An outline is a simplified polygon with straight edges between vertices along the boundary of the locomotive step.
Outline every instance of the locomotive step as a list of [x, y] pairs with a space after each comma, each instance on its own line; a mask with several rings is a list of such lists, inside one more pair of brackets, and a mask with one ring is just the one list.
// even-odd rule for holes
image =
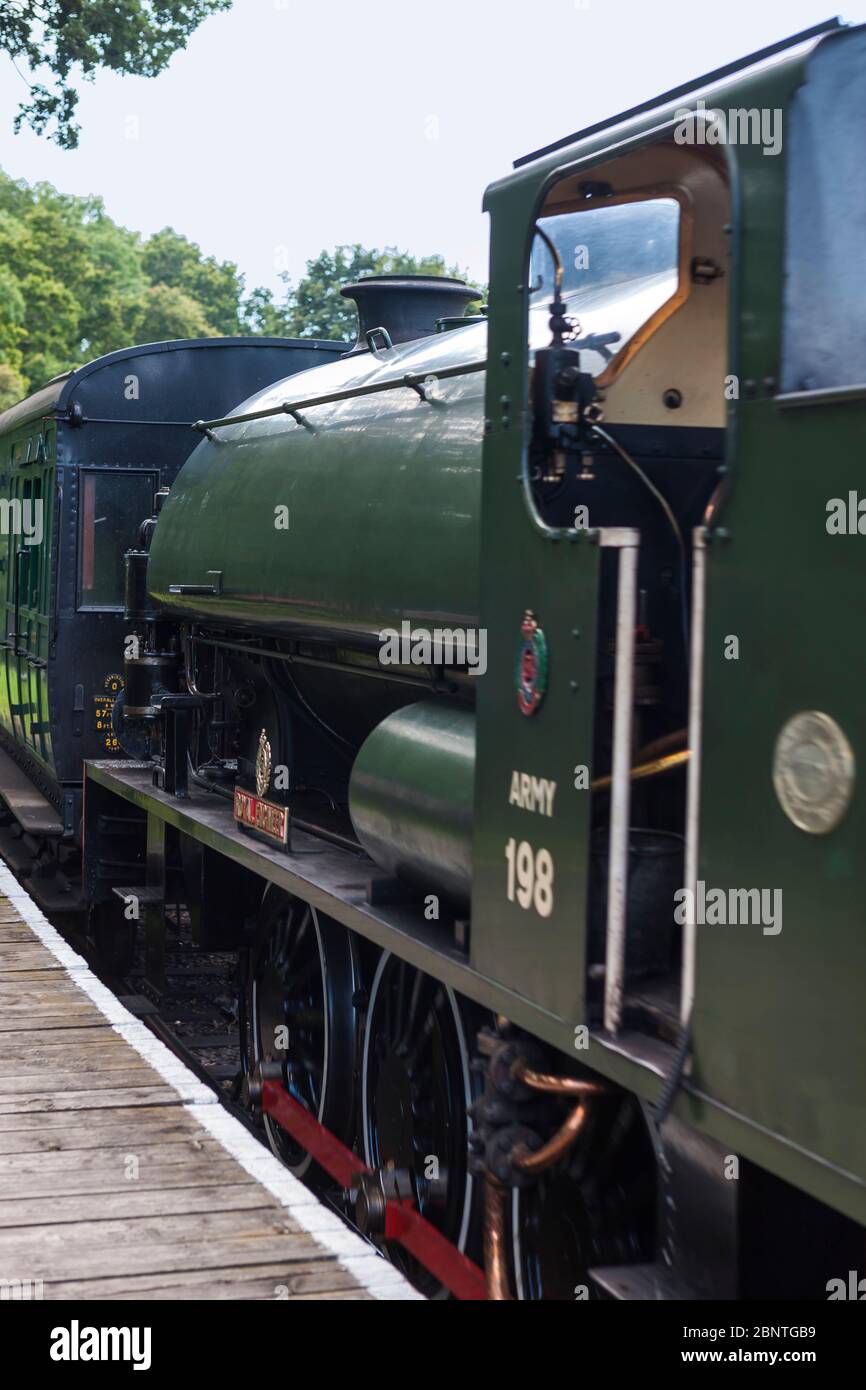
[[60, 837], [63, 832], [63, 824], [59, 814], [33, 784], [22, 769], [4, 752], [0, 751], [0, 796], [26, 832], [41, 837]]
[[606, 1298], [613, 1301], [690, 1301], [702, 1298], [701, 1292], [683, 1278], [679, 1277], [660, 1261], [646, 1264], [624, 1265], [591, 1268], [589, 1273], [592, 1280]]
[[116, 886], [112, 887], [112, 893], [124, 901], [136, 899], [140, 906], [161, 904], [164, 895], [162, 889], [141, 885], [132, 885], [130, 886]]

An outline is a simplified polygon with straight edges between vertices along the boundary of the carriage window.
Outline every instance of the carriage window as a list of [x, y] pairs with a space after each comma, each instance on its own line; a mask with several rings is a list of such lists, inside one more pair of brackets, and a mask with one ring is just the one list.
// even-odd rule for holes
[[124, 553], [137, 545], [140, 525], [152, 512], [154, 495], [159, 483], [156, 472], [139, 472], [128, 470], [83, 470], [81, 476], [79, 542], [79, 608], [122, 609], [124, 600]]
[[[550, 199], [538, 225], [555, 245], [563, 270], [562, 286], [567, 314], [575, 330], [572, 345], [580, 348], [586, 340], [584, 368], [599, 378], [631, 340], [676, 296], [679, 287], [680, 239], [680, 205], [672, 196], [633, 201], [556, 211]], [[533, 242], [531, 274], [530, 346], [543, 347], [549, 341], [548, 318], [554, 280], [553, 255], [540, 237]]]

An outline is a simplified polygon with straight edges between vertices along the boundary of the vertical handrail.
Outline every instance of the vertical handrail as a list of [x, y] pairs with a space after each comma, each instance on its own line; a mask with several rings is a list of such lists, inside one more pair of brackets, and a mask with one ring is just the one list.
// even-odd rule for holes
[[697, 884], [700, 818], [700, 785], [702, 758], [703, 716], [703, 678], [705, 639], [706, 588], [706, 527], [700, 526], [693, 530], [693, 545], [690, 647], [688, 744], [690, 751], [687, 776], [685, 868], [685, 882], [687, 911], [683, 944], [680, 1015], [683, 1024], [689, 1020], [694, 1000], [696, 977], [696, 919], [695, 908]]
[[637, 582], [640, 532], [629, 528], [606, 528], [601, 531], [601, 545], [616, 548], [618, 552], [617, 616], [616, 621], [612, 758], [604, 1010], [604, 1029], [615, 1036], [621, 1024], [625, 978], [628, 872], [634, 685], [634, 659], [637, 610]]
[[15, 656], [26, 656], [30, 653], [21, 650], [19, 646], [20, 632], [20, 614], [21, 604], [20, 597], [21, 579], [20, 572], [22, 559], [28, 558], [28, 551], [23, 546], [15, 551], [14, 594], [14, 618], [13, 647]]

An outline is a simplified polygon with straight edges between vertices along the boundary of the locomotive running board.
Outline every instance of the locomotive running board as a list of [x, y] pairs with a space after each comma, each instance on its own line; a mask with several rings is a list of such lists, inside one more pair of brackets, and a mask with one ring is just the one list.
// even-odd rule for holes
[[[100, 821], [117, 814], [118, 800], [145, 813], [141, 823], [141, 886], [159, 890], [152, 904], [147, 893], [140, 896], [145, 939], [154, 942], [156, 971], [165, 930], [161, 902], [167, 833], [172, 827], [222, 857], [305, 902], [382, 949], [393, 951], [408, 963], [493, 1011], [506, 1013], [512, 1022], [563, 1051], [573, 1042], [573, 1021], [562, 1019], [473, 965], [464, 923], [423, 919], [411, 903], [369, 890], [378, 869], [368, 857], [295, 828], [291, 850], [250, 837], [234, 821], [232, 803], [191, 784], [188, 797], [180, 799], [153, 784], [153, 765], [120, 759], [84, 762], [84, 850], [83, 879], [89, 892], [97, 891], [105, 901], [112, 896], [112, 884], [107, 883], [100, 861]], [[670, 1067], [674, 1049], [657, 1039], [617, 1029], [617, 1033], [593, 1033], [615, 1076], [637, 1076], [640, 1067], [663, 1079]], [[627, 875], [627, 865], [620, 864], [620, 873]]]
[[[460, 946], [445, 921], [426, 921], [405, 901], [371, 901], [370, 878], [379, 871], [362, 851], [352, 852], [295, 827], [291, 851], [247, 835], [234, 820], [232, 803], [191, 784], [188, 797], [179, 799], [153, 784], [153, 766], [127, 759], [87, 761], [84, 768], [84, 882], [101, 890], [104, 900], [113, 895], [99, 868], [100, 817], [116, 813], [117, 798], [146, 812], [147, 852], [141, 863], [143, 887], [161, 890], [160, 875], [167, 829], [172, 827], [264, 880], [303, 900], [381, 948], [395, 951], [413, 967], [434, 976], [492, 1010], [507, 1003], [513, 1018], [556, 1046], [562, 1022], [470, 966], [465, 946]], [[159, 902], [151, 907], [148, 894], [141, 894], [143, 920], [160, 911]], [[140, 828], [144, 841], [145, 821]]]

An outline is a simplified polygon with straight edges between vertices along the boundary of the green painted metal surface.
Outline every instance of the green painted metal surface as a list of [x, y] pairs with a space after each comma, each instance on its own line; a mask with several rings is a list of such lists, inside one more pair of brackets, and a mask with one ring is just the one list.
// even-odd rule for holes
[[0, 588], [4, 618], [0, 675], [0, 724], [10, 738], [23, 745], [47, 772], [53, 772], [47, 672], [51, 602], [51, 538], [53, 522], [56, 445], [56, 427], [40, 415], [9, 411], [4, 416], [7, 428], [0, 433], [0, 496], [4, 510], [0, 549]]
[[364, 742], [354, 763], [350, 783], [350, 811], [358, 839], [376, 863], [395, 876], [410, 881], [429, 894], [444, 893], [464, 905], [471, 893], [473, 797], [475, 756], [475, 720], [472, 712], [426, 701], [411, 705], [385, 718]]
[[[677, 116], [673, 105], [539, 159], [488, 190], [486, 205], [492, 216], [491, 303], [487, 376], [442, 384], [442, 407], [399, 393], [324, 407], [310, 415], [316, 434], [284, 418], [231, 427], [195, 452], [162, 516], [152, 552], [150, 587], [171, 610], [227, 626], [324, 634], [372, 645], [385, 625], [479, 622], [487, 635], [488, 669], [478, 684], [470, 962], [429, 965], [478, 1000], [502, 1004], [514, 1019], [573, 1055], [576, 1028], [586, 1022], [584, 992], [590, 796], [574, 786], [575, 769], [591, 762], [600, 550], [584, 536], [544, 531], [530, 512], [520, 479], [528, 424], [527, 277], [531, 230], [548, 185], [568, 170], [586, 177], [614, 152], [652, 142]], [[784, 929], [699, 926], [692, 1066], [677, 1101], [677, 1112], [723, 1143], [861, 1220], [866, 1218], [866, 1156], [862, 1121], [866, 1048], [860, 987], [866, 965], [862, 796], [858, 788], [846, 820], [829, 837], [808, 837], [787, 821], [772, 790], [771, 763], [778, 731], [797, 709], [822, 708], [838, 720], [852, 744], [862, 776], [866, 739], [860, 713], [862, 565], [858, 539], [826, 536], [826, 500], [858, 487], [864, 404], [845, 401], [787, 413], [772, 397], [779, 370], [786, 158], [744, 146], [726, 151], [732, 181], [729, 371], [741, 381], [741, 397], [729, 403], [727, 453], [730, 487], [716, 519], [731, 535], [709, 547], [700, 877], [711, 887], [782, 891]], [[427, 370], [483, 355], [483, 327], [464, 329], [382, 357], [349, 359], [257, 397], [246, 409], [396, 372]], [[808, 46], [701, 93], [709, 107], [787, 110], [805, 72]], [[656, 1097], [673, 1049], [650, 1051], [597, 1035], [579, 1059], [648, 1098]], [[542, 626], [550, 655], [545, 701], [530, 719], [517, 709], [515, 665], [527, 608]], [[372, 759], [385, 801], [433, 774], [414, 745], [410, 764]], [[436, 853], [420, 800], [412, 805], [411, 852]], [[521, 853], [545, 889], [521, 902], [511, 869]], [[512, 797], [515, 773], [555, 790], [530, 808]], [[203, 585], [219, 570], [222, 593], [194, 598], [170, 593], [172, 585]], [[739, 660], [724, 658], [728, 636], [740, 639]], [[438, 793], [462, 805], [452, 776]], [[274, 526], [274, 507], [288, 508], [288, 528]], [[377, 940], [371, 912], [358, 928]]]
[[[527, 280], [529, 247], [538, 194], [538, 174], [509, 179], [487, 203], [492, 212], [491, 278], [498, 291], [490, 327], [482, 497], [481, 558], [481, 624], [488, 634], [488, 671], [479, 684], [471, 957], [474, 968], [529, 998], [569, 1026], [583, 1019], [586, 903], [589, 829], [589, 795], [574, 790], [574, 765], [591, 763], [599, 552], [576, 533], [550, 533], [537, 522], [528, 506], [521, 475], [527, 431]], [[518, 706], [515, 675], [524, 616], [531, 609], [545, 634], [549, 663], [548, 688], [543, 702], [533, 717], [524, 717]], [[551, 895], [523, 906], [516, 881], [516, 855], [532, 856], [533, 875], [550, 860], [553, 869]], [[554, 784], [553, 815], [518, 807], [510, 800], [514, 773]]]
[[[858, 788], [845, 820], [829, 835], [808, 835], [794, 826], [781, 809], [772, 784], [773, 749], [784, 723], [799, 710], [820, 709], [838, 721], [853, 746], [860, 778], [866, 765], [866, 740], [861, 693], [866, 666], [862, 644], [866, 558], [858, 537], [832, 537], [826, 532], [827, 501], [858, 487], [866, 414], [864, 402], [787, 410], [774, 403], [771, 384], [780, 378], [787, 149], [775, 160], [746, 145], [738, 153], [742, 192], [739, 298], [731, 367], [745, 388], [733, 411], [732, 484], [717, 521], [730, 535], [713, 543], [708, 555], [701, 847], [698, 876], [713, 887], [780, 890], [781, 931], [766, 935], [760, 926], [698, 926], [694, 1083], [727, 1107], [753, 1117], [788, 1143], [853, 1176], [860, 1192], [846, 1200], [866, 1220], [866, 1127], [863, 1122], [866, 1052], [862, 983], [866, 976], [866, 933], [864, 929], [866, 801]], [[788, 66], [746, 95], [749, 103], [789, 110], [800, 75]], [[739, 659], [725, 657], [731, 635], [739, 639]]]
[[[186, 464], [160, 519], [151, 553], [149, 587], [167, 609], [234, 627], [248, 624], [277, 633], [311, 629], [364, 645], [376, 645], [381, 629], [406, 621], [429, 626], [472, 625], [478, 609], [478, 521], [483, 373], [442, 381], [433, 405], [408, 388], [305, 410], [315, 435], [285, 416], [223, 428], [214, 441], [203, 441]], [[434, 373], [441, 368], [485, 357], [484, 323], [374, 355], [366, 352], [300, 375], [245, 402], [239, 413], [408, 372]], [[170, 593], [172, 586], [207, 583], [209, 571], [221, 571], [221, 594], [194, 598]]]
[[[859, 636], [863, 559], [856, 540], [825, 535], [826, 500], [857, 487], [864, 429], [862, 402], [785, 412], [771, 400], [779, 366], [786, 155], [768, 159], [758, 147], [728, 150], [733, 186], [730, 363], [741, 383], [742, 397], [729, 405], [727, 461], [731, 486], [717, 521], [732, 537], [709, 548], [700, 877], [712, 886], [782, 889], [785, 928], [773, 937], [754, 927], [698, 927], [693, 1070], [680, 1094], [677, 1110], [706, 1132], [855, 1217], [866, 1220], [866, 1133], [863, 1125], [866, 1042], [860, 985], [865, 974], [863, 797], [857, 794], [846, 821], [828, 837], [809, 837], [787, 821], [772, 790], [771, 767], [775, 741], [785, 720], [800, 708], [824, 709], [839, 721], [854, 746], [859, 768], [866, 766], [861, 700], [863, 658]], [[571, 1025], [583, 1021], [582, 988], [588, 843], [587, 805], [571, 788], [570, 767], [590, 761], [597, 570], [593, 550], [538, 532], [517, 483], [526, 429], [526, 276], [531, 228], [547, 186], [571, 167], [589, 177], [594, 163], [609, 156], [615, 138], [603, 132], [522, 169], [488, 190], [486, 205], [492, 216], [491, 316], [482, 489], [481, 622], [488, 631], [490, 665], [479, 691], [471, 963], [478, 970], [527, 995], [561, 1019], [561, 1047], [571, 1050]], [[707, 106], [786, 110], [804, 75], [807, 47], [705, 94]], [[516, 837], [551, 850], [556, 872], [556, 906], [547, 920], [508, 901], [505, 846]], [[513, 664], [522, 613], [531, 606], [548, 636], [551, 678], [547, 700], [533, 720], [520, 720], [513, 693]], [[600, 1036], [580, 1058], [650, 1097], [657, 1093], [658, 1078]], [[549, 822], [509, 805], [509, 780], [514, 769], [557, 780], [556, 816]], [[615, 131], [620, 150], [665, 124], [665, 113], [658, 110]], [[724, 660], [727, 635], [740, 636], [740, 661]]]

